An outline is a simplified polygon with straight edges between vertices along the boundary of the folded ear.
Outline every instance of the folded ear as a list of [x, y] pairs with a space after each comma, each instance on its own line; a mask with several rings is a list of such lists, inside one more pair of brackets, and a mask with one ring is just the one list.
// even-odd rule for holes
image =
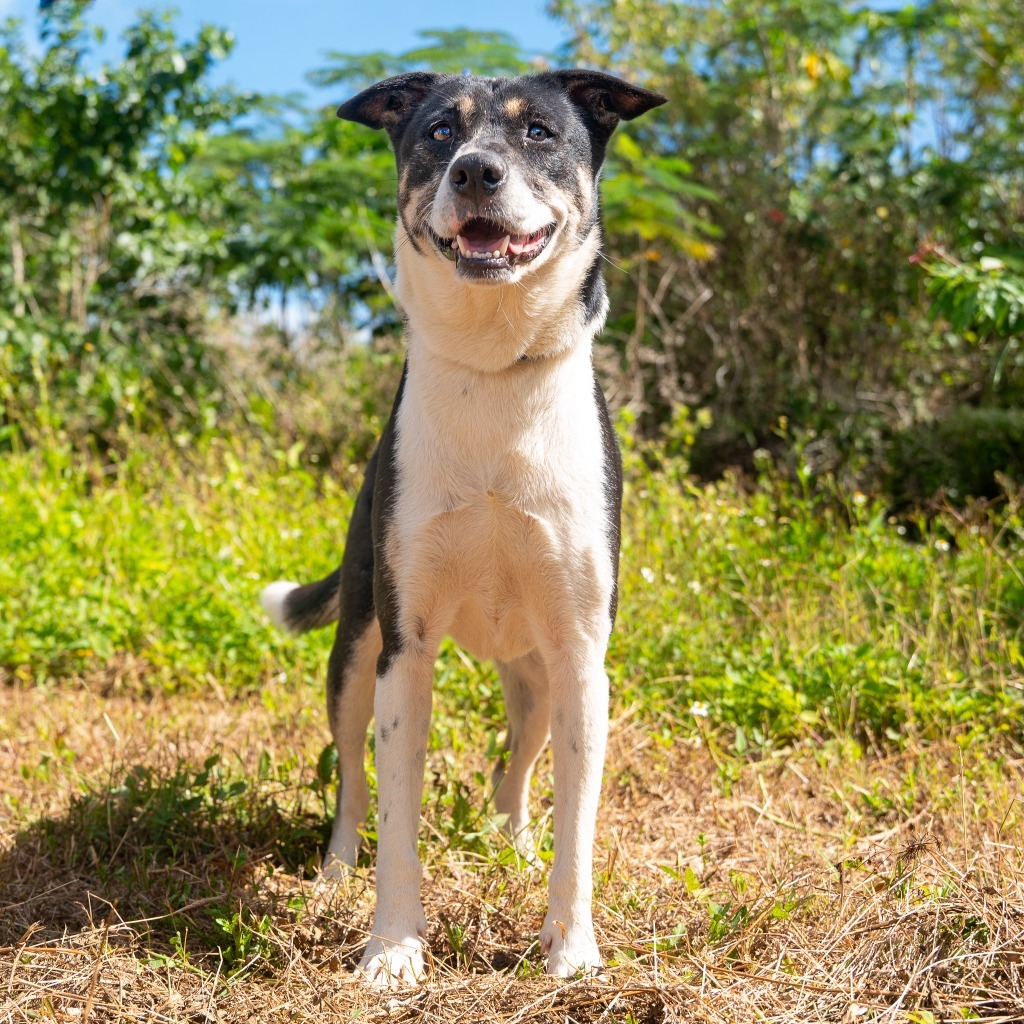
[[429, 72], [412, 72], [384, 80], [369, 87], [339, 107], [337, 111], [338, 117], [376, 129], [384, 128], [391, 135], [407, 119], [438, 81], [447, 76]]
[[661, 95], [629, 83], [606, 73], [590, 70], [566, 69], [547, 73], [564, 88], [571, 101], [597, 125], [603, 127], [609, 135], [619, 120], [631, 120], [666, 102], [667, 98]]

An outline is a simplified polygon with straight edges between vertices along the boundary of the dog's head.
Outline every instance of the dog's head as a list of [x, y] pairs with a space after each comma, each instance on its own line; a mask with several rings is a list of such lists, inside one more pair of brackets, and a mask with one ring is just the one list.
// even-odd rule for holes
[[[338, 116], [389, 133], [395, 153], [399, 178], [398, 203], [401, 223], [416, 260], [429, 262], [417, 272], [445, 276], [446, 292], [453, 276], [464, 284], [516, 282], [580, 249], [595, 231], [598, 217], [597, 182], [609, 137], [620, 119], [629, 120], [665, 102], [665, 97], [596, 71], [559, 70], [526, 77], [488, 79], [422, 72], [408, 73], [373, 85], [341, 106]], [[400, 271], [405, 240], [400, 238]]]

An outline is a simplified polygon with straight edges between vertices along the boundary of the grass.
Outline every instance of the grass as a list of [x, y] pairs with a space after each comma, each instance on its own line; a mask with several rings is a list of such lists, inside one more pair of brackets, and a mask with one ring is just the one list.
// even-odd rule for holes
[[[545, 978], [535, 937], [544, 909], [543, 876], [522, 870], [481, 810], [483, 753], [431, 753], [421, 835], [432, 977], [423, 990], [380, 999], [349, 978], [371, 920], [374, 875], [368, 862], [334, 892], [316, 893], [307, 873], [325, 833], [317, 766], [323, 735], [318, 699], [299, 690], [273, 711], [242, 701], [157, 695], [149, 702], [79, 690], [11, 690], [1, 782], [8, 816], [0, 836], [0, 955], [11, 1020], [341, 1020], [634, 1021], [1019, 1020], [1024, 1001], [1024, 816], [1020, 804], [1024, 759], [980, 745], [935, 744], [880, 758], [851, 757], [839, 748], [737, 763], [727, 788], [708, 746], [691, 740], [666, 743], [627, 714], [614, 718], [596, 854], [596, 928], [608, 967], [605, 979], [561, 983]], [[544, 762], [539, 781], [542, 832], [549, 829], [550, 763]]]
[[[362, 867], [337, 892], [316, 892], [310, 882], [329, 829], [333, 767], [321, 697], [329, 631], [293, 640], [274, 633], [257, 612], [256, 594], [269, 579], [325, 574], [337, 560], [359, 469], [343, 465], [335, 479], [306, 473], [297, 453], [213, 440], [191, 449], [140, 443], [123, 463], [76, 457], [55, 446], [0, 459], [0, 930], [1, 1020], [258, 1020], [743, 1021], [1014, 1021], [1024, 1018], [1024, 750], [1024, 520], [1018, 503], [909, 524], [920, 538], [911, 544], [879, 503], [820, 482], [692, 485], [682, 458], [628, 445], [620, 616], [610, 652], [612, 732], [596, 851], [596, 922], [608, 976], [564, 984], [545, 979], [535, 937], [544, 909], [544, 878], [519, 864], [487, 813], [485, 775], [504, 726], [496, 676], [449, 645], [441, 653], [421, 834], [432, 975], [424, 990], [381, 1001], [349, 980], [372, 915], [375, 816], [370, 810]], [[551, 763], [543, 762], [534, 792], [542, 852], [550, 854]]]
[[[619, 618], [608, 658], [614, 687], [624, 705], [636, 704], [666, 735], [725, 726], [737, 754], [841, 736], [877, 746], [971, 732], [1014, 731], [1024, 699], [1024, 518], [1019, 505], [958, 520], [951, 514], [928, 525], [919, 543], [907, 543], [878, 504], [857, 495], [820, 497], [770, 477], [748, 494], [734, 482], [697, 488], [687, 482], [683, 460], [629, 448]], [[330, 638], [327, 630], [295, 641], [272, 632], [257, 606], [258, 591], [275, 578], [315, 579], [336, 565], [360, 473], [352, 465], [340, 477], [314, 477], [299, 466], [296, 454], [212, 442], [188, 452], [143, 445], [121, 464], [79, 460], [57, 450], [8, 455], [0, 468], [0, 672], [24, 684], [76, 678], [146, 692], [261, 692], [269, 702], [282, 683], [320, 686]], [[501, 717], [495, 677], [448, 648], [441, 669], [452, 712], [469, 702], [484, 723]]]

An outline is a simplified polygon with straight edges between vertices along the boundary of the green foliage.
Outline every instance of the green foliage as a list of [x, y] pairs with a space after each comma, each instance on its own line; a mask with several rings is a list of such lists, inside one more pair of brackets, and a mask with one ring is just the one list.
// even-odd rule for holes
[[931, 316], [946, 320], [952, 329], [969, 341], [994, 349], [991, 385], [993, 391], [1002, 383], [1004, 375], [1016, 386], [1015, 396], [1018, 403], [1024, 402], [1024, 351], [1021, 347], [1021, 338], [1024, 334], [1024, 250], [990, 250], [974, 262], [960, 262], [936, 247], [922, 264], [929, 277], [927, 288], [933, 298]]
[[431, 29], [418, 33], [423, 44], [399, 54], [381, 52], [358, 54], [329, 51], [326, 55], [330, 63], [325, 67], [312, 71], [308, 77], [315, 84], [321, 86], [340, 84], [355, 91], [381, 79], [413, 70], [429, 70], [442, 73], [461, 74], [465, 72], [486, 76], [506, 76], [527, 73], [535, 68], [513, 37], [503, 32]]
[[717, 229], [712, 248], [689, 247], [664, 235], [655, 243], [619, 232], [611, 236], [611, 260], [626, 273], [609, 270], [614, 321], [606, 337], [615, 348], [641, 427], [653, 434], [678, 402], [712, 409], [721, 456], [704, 460], [712, 475], [734, 460], [751, 467], [751, 451], [768, 440], [779, 415], [829, 436], [839, 459], [877, 458], [880, 419], [907, 417], [936, 400], [937, 385], [969, 392], [991, 374], [987, 355], [956, 334], [944, 340], [927, 321], [919, 274], [907, 259], [924, 244], [938, 240], [956, 252], [1019, 245], [1024, 174], [1019, 117], [1024, 73], [1018, 5], [1009, 0], [980, 0], [951, 7], [942, 0], [891, 10], [833, 0], [797, 4], [784, 0], [756, 6], [737, 0], [714, 4], [652, 0], [553, 1], [548, 8], [571, 28], [571, 54], [577, 62], [637, 77], [668, 95], [669, 103], [638, 125], [644, 154], [687, 161], [690, 176], [719, 201], [668, 185], [664, 191]]
[[[137, 765], [130, 768], [120, 783], [96, 792], [86, 791], [74, 799], [68, 815], [72, 825], [109, 875], [139, 879], [153, 863], [196, 863], [215, 858], [221, 871], [232, 874], [246, 866], [240, 849], [269, 848], [280, 861], [299, 872], [315, 860], [327, 829], [319, 807], [307, 806], [304, 797], [309, 785], [296, 787], [293, 764], [279, 766], [276, 773], [251, 781], [239, 768], [225, 766], [218, 755], [211, 755], [200, 768], [180, 763], [172, 771]], [[233, 940], [238, 956], [245, 956], [237, 921], [217, 921]], [[60, 844], [61, 836], [52, 836], [52, 844]]]
[[[1019, 567], [1024, 547], [1024, 522], [1017, 507], [966, 524], [940, 518], [911, 546], [884, 517], [883, 508], [861, 496], [819, 498], [769, 474], [752, 494], [727, 483], [697, 489], [687, 482], [685, 456], [656, 456], [654, 446], [627, 450], [627, 486], [619, 619], [608, 656], [617, 705], [641, 707], [657, 733], [705, 736], [711, 746], [748, 756], [789, 744], [852, 736], [865, 743], [900, 746], [908, 737], [961, 735], [976, 729], [1019, 735], [1024, 593]], [[0, 669], [8, 680], [28, 684], [78, 677], [111, 689], [255, 692], [272, 707], [282, 686], [321, 686], [331, 637], [329, 629], [290, 639], [274, 631], [258, 611], [257, 594], [269, 580], [326, 574], [339, 556], [357, 476], [344, 487], [312, 477], [289, 453], [209, 443], [186, 454], [152, 446], [115, 465], [54, 450], [6, 456], [0, 471]], [[501, 728], [500, 690], [490, 667], [477, 667], [449, 643], [441, 652], [434, 746], [458, 751], [465, 737]], [[437, 789], [452, 819], [452, 842], [473, 850], [494, 826], [473, 811], [463, 789], [452, 782]], [[320, 802], [334, 770], [329, 749], [322, 757], [313, 792]]]
[[205, 26], [191, 43], [176, 38], [166, 17], [145, 13], [125, 34], [123, 59], [96, 69], [88, 58], [91, 38], [81, 19], [81, 4], [61, 4], [46, 21], [38, 55], [23, 43], [17, 23], [6, 23], [0, 36], [0, 212], [0, 290], [12, 300], [0, 305], [0, 388], [8, 421], [30, 430], [62, 425], [78, 437], [123, 423], [136, 427], [207, 425], [218, 396], [218, 355], [199, 332], [206, 309], [226, 296], [226, 282], [211, 278], [211, 267], [224, 256], [224, 232], [205, 197], [192, 188], [181, 169], [203, 149], [209, 132], [232, 122], [244, 101], [207, 83], [209, 68], [231, 50], [231, 34]]
[[955, 330], [964, 332], [973, 327], [982, 336], [1010, 337], [1024, 332], [1024, 250], [984, 255], [975, 263], [966, 264], [947, 259], [930, 261], [924, 265], [931, 278], [928, 289], [934, 298], [932, 314], [946, 318]]
[[[285, 574], [284, 552], [303, 534], [319, 537], [319, 567], [327, 570], [344, 531], [350, 502], [345, 492], [327, 480], [321, 485], [281, 454], [269, 460], [258, 448], [226, 450], [216, 444], [185, 458], [168, 448], [137, 448], [128, 462], [106, 464], [71, 459], [65, 451], [51, 451], [41, 465], [30, 456], [11, 455], [0, 462], [0, 516], [5, 521], [0, 566], [6, 613], [0, 628], [0, 661], [27, 679], [73, 676], [96, 665], [110, 665], [109, 682], [175, 688], [201, 686], [212, 677], [229, 687], [270, 685], [279, 675], [279, 652], [291, 647], [290, 663], [296, 679], [313, 678], [326, 654], [328, 638], [317, 634], [295, 646], [268, 632], [252, 597], [256, 586], [251, 573]], [[323, 518], [317, 495], [332, 496], [332, 512]]]
[[391, 299], [386, 257], [395, 218], [393, 161], [385, 137], [336, 120], [325, 112], [303, 114], [296, 125], [293, 110], [268, 109], [255, 128], [214, 136], [186, 170], [192, 188], [217, 203], [217, 218], [224, 231], [224, 256], [219, 268], [238, 289], [234, 299], [250, 306], [268, 305], [275, 296], [280, 306], [280, 335], [289, 341], [284, 312], [289, 296], [299, 297], [315, 308], [318, 319], [313, 329], [328, 343], [343, 342], [359, 328], [369, 327], [374, 335], [394, 335], [399, 323]]
[[1024, 483], [1024, 410], [963, 406], [934, 421], [916, 425], [894, 435], [889, 458], [890, 472], [887, 488], [897, 505], [921, 504], [941, 494], [956, 504], [962, 504], [966, 498], [998, 498], [1005, 492], [999, 476]]
[[[744, 495], [728, 482], [698, 489], [687, 483], [676, 461], [661, 459], [651, 469], [631, 454], [624, 529], [621, 619], [612, 639], [613, 688], [664, 719], [666, 735], [726, 721], [733, 727], [730, 743], [738, 754], [768, 749], [793, 740], [853, 735], [870, 742], [899, 743], [908, 735], [955, 733], [977, 727], [979, 713], [1008, 701], [984, 726], [1016, 731], [1012, 679], [1020, 668], [1024, 582], [1017, 567], [1024, 538], [1019, 508], [987, 524], [938, 520], [923, 529], [921, 544], [910, 546], [879, 505], [862, 495], [825, 497], [768, 473], [755, 493]], [[1007, 672], [996, 685], [981, 667], [990, 643], [1002, 648]]]

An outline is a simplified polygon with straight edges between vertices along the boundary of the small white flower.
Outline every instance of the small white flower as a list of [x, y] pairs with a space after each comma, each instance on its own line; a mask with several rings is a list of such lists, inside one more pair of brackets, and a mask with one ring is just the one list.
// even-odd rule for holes
[[762, 527], [766, 526], [766, 521], [763, 517], [759, 516], [754, 516], [754, 522], [757, 526]]
[[690, 714], [696, 717], [701, 717], [705, 718], [709, 716], [709, 709], [706, 703], [697, 701], [692, 704], [689, 710]]
[[689, 590], [696, 594], [700, 594], [702, 590], [702, 586], [700, 582], [696, 580], [691, 580], [687, 585]]
[[654, 571], [649, 567], [645, 566], [640, 569], [641, 575], [646, 582], [653, 584], [656, 578]]
[[859, 506], [865, 505], [867, 501], [867, 496], [863, 493], [858, 491], [854, 493], [852, 501], [853, 500], [854, 505]]
[[950, 544], [945, 540], [940, 540], [935, 541], [935, 547], [937, 550], [945, 552], [950, 550]]

